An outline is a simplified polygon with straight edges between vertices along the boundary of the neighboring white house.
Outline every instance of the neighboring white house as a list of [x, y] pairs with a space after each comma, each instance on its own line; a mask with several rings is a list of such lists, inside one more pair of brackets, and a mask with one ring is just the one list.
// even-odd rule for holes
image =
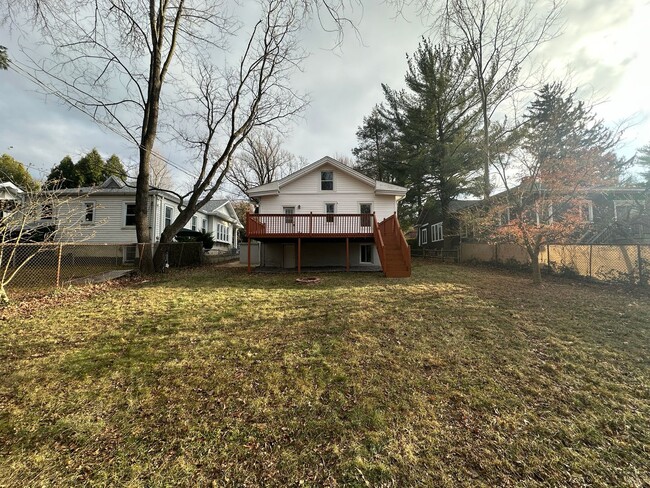
[[[135, 188], [127, 186], [118, 178], [111, 176], [101, 186], [56, 190], [57, 208], [53, 211], [47, 208], [43, 209], [42, 223], [52, 219], [59, 229], [57, 240], [64, 241], [81, 241], [88, 243], [128, 244], [137, 242], [135, 227]], [[227, 250], [237, 247], [237, 229], [243, 228], [229, 200], [214, 200], [209, 202], [190, 219], [185, 228], [197, 231], [211, 232], [215, 240], [215, 249]], [[150, 195], [149, 223], [152, 242], [157, 242], [163, 230], [179, 213], [178, 206], [180, 199], [163, 191], [151, 190]]]
[[0, 182], [0, 220], [4, 217], [5, 212], [13, 209], [16, 204], [22, 200], [24, 193], [24, 191], [14, 184], [10, 182]]
[[[255, 214], [249, 215], [247, 225], [247, 235], [261, 242], [260, 266], [291, 268], [333, 266], [347, 268], [369, 266], [382, 267], [386, 275], [391, 259], [397, 251], [405, 254], [403, 240], [396, 216], [398, 202], [405, 196], [407, 188], [374, 180], [329, 157], [325, 157], [284, 178], [249, 190], [248, 195], [258, 202], [258, 207]], [[393, 263], [395, 268], [408, 268], [410, 275], [410, 255], [407, 263]], [[390, 222], [390, 235], [379, 236], [387, 230]]]

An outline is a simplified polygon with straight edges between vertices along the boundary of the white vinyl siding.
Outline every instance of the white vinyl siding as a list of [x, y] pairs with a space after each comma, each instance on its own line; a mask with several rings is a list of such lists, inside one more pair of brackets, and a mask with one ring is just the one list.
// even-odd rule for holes
[[376, 213], [378, 220], [381, 221], [397, 211], [397, 198], [393, 195], [376, 195], [374, 191], [374, 185], [370, 185], [334, 168], [334, 191], [319, 191], [321, 179], [321, 170], [326, 171], [329, 167], [321, 167], [283, 186], [278, 195], [260, 197], [260, 214], [284, 214], [283, 207], [295, 207], [295, 214], [326, 214], [325, 203], [336, 202], [336, 214], [359, 214], [359, 203], [372, 202], [372, 211]]

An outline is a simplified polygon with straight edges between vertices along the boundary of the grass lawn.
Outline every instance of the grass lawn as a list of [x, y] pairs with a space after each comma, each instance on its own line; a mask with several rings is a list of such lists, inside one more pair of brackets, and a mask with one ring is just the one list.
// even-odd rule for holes
[[413, 278], [393, 281], [376, 274], [323, 274], [319, 285], [299, 285], [292, 274], [246, 275], [244, 269], [212, 268], [174, 273], [159, 280], [111, 288], [47, 306], [5, 311], [0, 326], [0, 486], [58, 485], [215, 486], [650, 486], [650, 296], [636, 291], [557, 280], [535, 288], [524, 274], [415, 262]]

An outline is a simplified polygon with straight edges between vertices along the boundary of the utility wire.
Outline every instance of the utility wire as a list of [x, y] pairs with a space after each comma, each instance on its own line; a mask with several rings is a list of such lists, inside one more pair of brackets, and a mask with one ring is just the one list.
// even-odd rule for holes
[[[103, 120], [95, 118], [92, 114], [83, 108], [70, 102], [67, 98], [49, 87], [45, 84], [37, 77], [21, 66], [22, 63], [13, 60], [9, 67], [14, 72], [25, 79], [37, 85], [48, 94], [56, 97], [68, 105], [94, 120], [94, 121], [130, 143], [133, 142], [131, 138], [116, 129]], [[170, 166], [194, 180], [196, 179], [196, 175], [189, 172], [179, 164], [163, 156], [152, 149], [145, 149], [149, 154], [158, 158]], [[243, 196], [239, 193], [219, 187], [219, 192], [229, 194], [238, 198]], [[39, 169], [32, 165], [33, 168], [45, 175], [47, 171]], [[142, 145], [138, 144], [138, 148], [143, 149]]]

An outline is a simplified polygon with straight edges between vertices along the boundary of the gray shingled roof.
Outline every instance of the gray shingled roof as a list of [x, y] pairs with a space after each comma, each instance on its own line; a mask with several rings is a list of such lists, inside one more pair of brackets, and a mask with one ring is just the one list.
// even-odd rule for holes
[[209, 213], [209, 212], [213, 212], [229, 201], [226, 199], [215, 199], [217, 200], [212, 200], [206, 203], [202, 208], [202, 210]]

